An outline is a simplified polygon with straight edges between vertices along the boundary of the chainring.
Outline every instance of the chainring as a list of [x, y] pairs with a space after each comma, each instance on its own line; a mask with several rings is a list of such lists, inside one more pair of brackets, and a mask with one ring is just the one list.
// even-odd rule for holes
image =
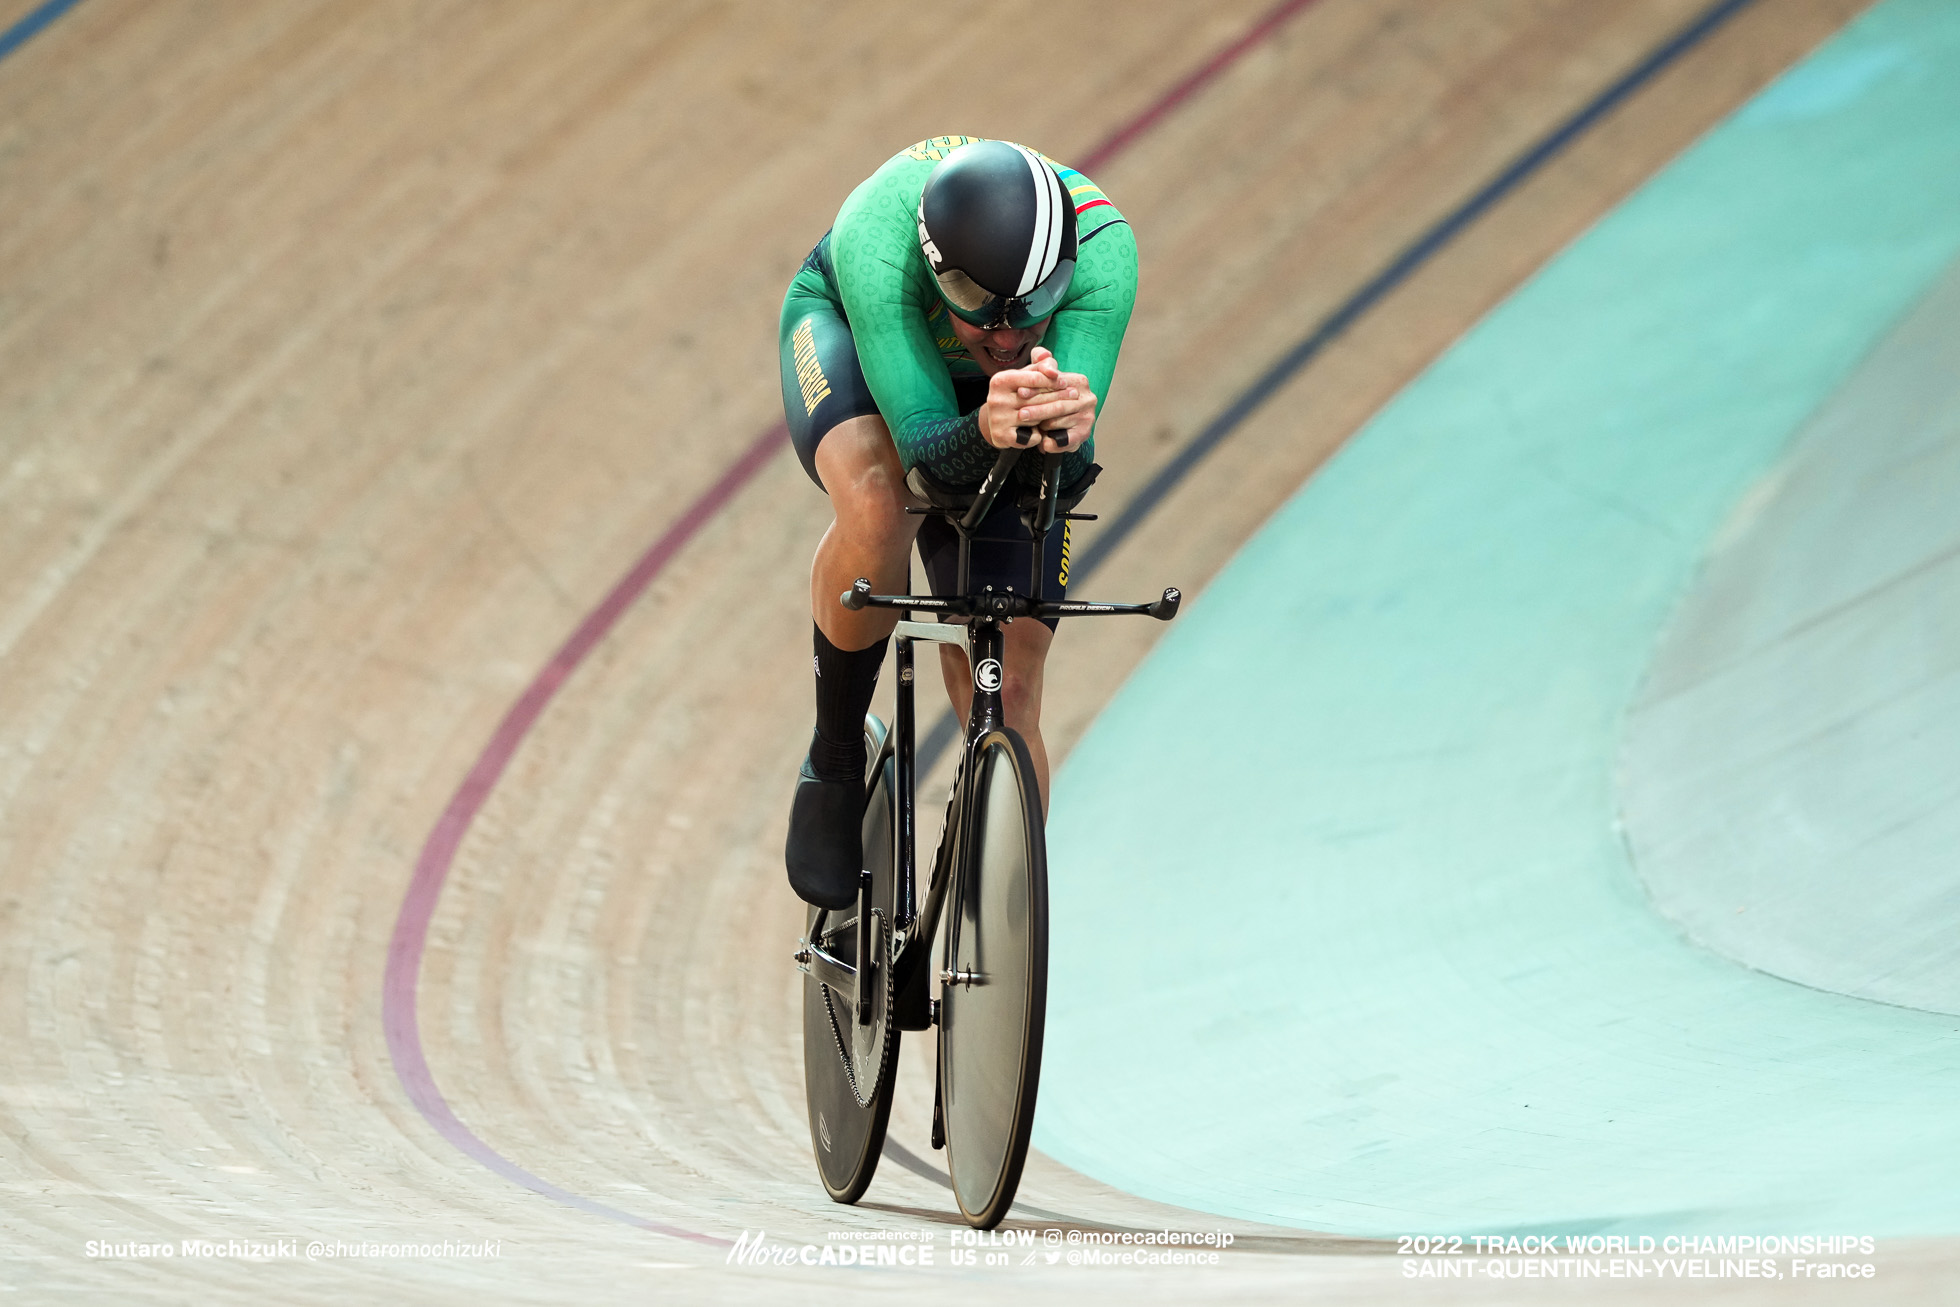
[[[847, 1002], [828, 986], [822, 986], [824, 1005], [836, 1046], [858, 1106], [868, 1108], [873, 1104], [889, 1067], [893, 1028], [891, 1022], [894, 994], [890, 944], [890, 928], [883, 913], [874, 909], [873, 947], [880, 961], [880, 972], [872, 998], [872, 1019], [869, 1025], [858, 1026]], [[856, 933], [855, 918], [832, 934]]]

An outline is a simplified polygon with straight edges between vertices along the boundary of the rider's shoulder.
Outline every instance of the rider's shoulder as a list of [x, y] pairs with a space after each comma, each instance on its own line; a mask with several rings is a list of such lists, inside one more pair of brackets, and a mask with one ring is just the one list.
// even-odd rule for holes
[[848, 244], [900, 233], [908, 240], [913, 239], [918, 201], [930, 172], [940, 158], [960, 144], [980, 138], [954, 136], [930, 137], [894, 154], [850, 192], [840, 208], [833, 229], [838, 239]]
[[940, 160], [959, 146], [984, 139], [975, 136], [951, 135], [929, 137], [893, 154], [846, 197], [832, 226], [831, 255], [844, 279], [855, 284], [887, 286], [901, 280], [906, 272], [924, 276], [923, 266], [914, 269], [915, 258], [908, 257], [916, 244], [917, 208], [928, 176]]
[[965, 145], [981, 142], [989, 138], [964, 135], [948, 135], [927, 138], [899, 152], [888, 162], [888, 166], [903, 160], [933, 164], [937, 163], [953, 150]]

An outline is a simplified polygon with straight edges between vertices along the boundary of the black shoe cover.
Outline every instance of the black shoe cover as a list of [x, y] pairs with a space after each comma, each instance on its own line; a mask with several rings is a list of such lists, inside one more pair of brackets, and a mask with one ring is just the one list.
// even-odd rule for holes
[[864, 785], [854, 781], [830, 782], [817, 779], [806, 758], [794, 796], [786, 850], [786, 862], [790, 884], [800, 898], [815, 906], [834, 910], [849, 906], [857, 897], [862, 867], [862, 823], [865, 806]]

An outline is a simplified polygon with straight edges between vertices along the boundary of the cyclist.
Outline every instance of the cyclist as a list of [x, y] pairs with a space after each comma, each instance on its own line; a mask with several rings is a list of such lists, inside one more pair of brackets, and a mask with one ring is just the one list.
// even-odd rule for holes
[[[933, 137], [895, 155], [853, 191], [790, 285], [780, 320], [781, 387], [792, 441], [805, 470], [830, 497], [835, 518], [818, 547], [812, 569], [817, 724], [794, 794], [786, 854], [790, 883], [805, 901], [836, 909], [853, 900], [862, 863], [863, 723], [897, 612], [843, 609], [838, 596], [862, 575], [878, 593], [902, 593], [915, 537], [934, 591], [955, 585], [958, 538], [943, 519], [906, 514], [928, 494], [974, 489], [1019, 428], [1035, 428], [1042, 452], [1065, 454], [1060, 479], [1063, 504], [1079, 498], [1095, 475], [1092, 435], [1098, 406], [1109, 385], [1136, 294], [1137, 257], [1128, 223], [1089, 178], [1020, 145], [967, 136]], [[1003, 696], [1006, 719], [1030, 746], [1045, 802], [1048, 764], [1038, 727], [1042, 674], [1055, 623], [1023, 621], [1007, 627]], [[1004, 493], [979, 536], [1018, 537], [1019, 545], [975, 541], [970, 562], [972, 584], [1027, 590], [1031, 544], [1011, 493]], [[1065, 521], [1043, 543], [1044, 591], [1058, 597], [1066, 584], [1068, 535]], [[941, 644], [942, 673], [955, 708], [963, 713], [972, 691], [964, 652]], [[1017, 472], [1025, 488], [1039, 480], [1041, 459], [1028, 458]]]

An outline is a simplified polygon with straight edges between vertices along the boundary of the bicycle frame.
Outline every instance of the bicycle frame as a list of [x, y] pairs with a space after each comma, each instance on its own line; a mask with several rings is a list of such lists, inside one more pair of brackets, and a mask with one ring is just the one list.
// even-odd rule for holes
[[[955, 865], [965, 862], [975, 750], [988, 734], [1004, 725], [1003, 682], [1004, 625], [1014, 619], [1098, 615], [1145, 615], [1168, 621], [1177, 613], [1181, 597], [1173, 587], [1151, 604], [1112, 604], [1046, 600], [1042, 593], [1043, 541], [1057, 519], [1093, 520], [1093, 515], [1060, 513], [1057, 483], [1061, 456], [1048, 455], [1036, 501], [1021, 512], [1032, 539], [1029, 593], [970, 589], [970, 543], [1009, 480], [1024, 448], [1003, 449], [969, 505], [907, 510], [948, 517], [959, 535], [958, 592], [955, 596], [876, 596], [862, 577], [839, 599], [846, 608], [880, 607], [963, 618], [963, 624], [901, 620], [896, 628], [897, 700], [894, 724], [871, 771], [867, 802], [888, 757], [894, 759], [894, 939], [891, 957], [896, 1005], [892, 1017], [901, 1029], [923, 1030], [934, 1022], [937, 1004], [920, 983]], [[974, 689], [954, 786], [923, 905], [919, 903], [916, 867], [915, 642], [958, 644], [966, 650]], [[848, 1000], [860, 1025], [871, 1020], [871, 967], [855, 968], [818, 947], [827, 912], [818, 916], [796, 959]], [[856, 957], [871, 957], [870, 878], [867, 872], [859, 894]]]
[[[814, 909], [795, 957], [803, 972], [806, 1077], [812, 1137], [825, 1187], [837, 1202], [854, 1202], [871, 1180], [891, 1108], [899, 1032], [941, 1026], [931, 1143], [949, 1149], [948, 1165], [962, 1213], [975, 1225], [990, 1229], [1008, 1210], [1025, 1160], [1038, 1080], [1046, 978], [1045, 840], [1028, 749], [1004, 721], [1005, 626], [1018, 618], [1135, 614], [1169, 620], [1180, 606], [1175, 588], [1150, 605], [1049, 601], [1042, 593], [1046, 543], [1058, 518], [1093, 519], [1062, 510], [1058, 488], [1060, 454], [1047, 457], [1037, 492], [1020, 504], [1031, 545], [1027, 590], [972, 586], [972, 546], [1036, 433], [1022, 427], [1019, 448], [1004, 450], [971, 497], [923, 478], [918, 490], [933, 506], [906, 511], [942, 515], [957, 532], [957, 582], [951, 596], [874, 595], [863, 577], [839, 598], [846, 609], [896, 608], [896, 711], [892, 729], [876, 741], [864, 795], [866, 825], [874, 833], [854, 903], [838, 910]], [[917, 863], [916, 644], [958, 644], [966, 651], [972, 698], [945, 820], [927, 884], [920, 886]], [[1025, 862], [996, 861], [983, 845], [982, 824], [998, 777], [1025, 841]], [[949, 914], [937, 991], [930, 965], [942, 912]], [[1012, 1069], [1011, 1097], [1002, 1099], [991, 1079], [994, 1065]], [[989, 1133], [999, 1110], [1011, 1111], [1011, 1130], [997, 1139]], [[887, 775], [889, 815], [869, 816]], [[834, 1037], [842, 1072], [815, 1043]], [[1012, 917], [1016, 885], [1025, 893], [1025, 921]], [[1003, 778], [992, 759], [1004, 755], [1012, 774]], [[980, 936], [1002, 932], [999, 951]]]

